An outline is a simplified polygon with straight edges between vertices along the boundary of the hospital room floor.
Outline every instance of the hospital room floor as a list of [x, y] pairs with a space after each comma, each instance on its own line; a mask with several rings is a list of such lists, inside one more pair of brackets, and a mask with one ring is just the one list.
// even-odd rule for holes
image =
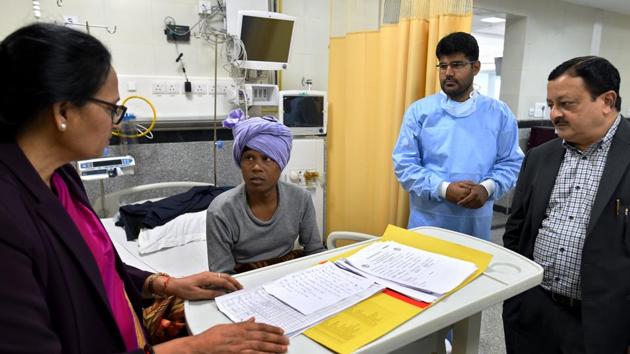
[[[502, 312], [502, 302], [489, 308], [482, 312], [479, 354], [499, 354], [506, 353], [503, 328], [501, 316]], [[491, 241], [502, 246], [502, 237], [505, 229], [504, 227], [507, 217], [504, 213], [494, 212], [492, 227]]]

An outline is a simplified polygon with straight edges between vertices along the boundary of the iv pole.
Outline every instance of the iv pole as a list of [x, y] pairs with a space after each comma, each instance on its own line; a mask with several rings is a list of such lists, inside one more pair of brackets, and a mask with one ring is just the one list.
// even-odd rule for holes
[[215, 41], [214, 42], [214, 92], [213, 99], [214, 97], [213, 118], [213, 176], [214, 186], [217, 186], [217, 158], [216, 154], [217, 144], [216, 146], [217, 140], [217, 90], [218, 52], [218, 36], [215, 32], [214, 37]]

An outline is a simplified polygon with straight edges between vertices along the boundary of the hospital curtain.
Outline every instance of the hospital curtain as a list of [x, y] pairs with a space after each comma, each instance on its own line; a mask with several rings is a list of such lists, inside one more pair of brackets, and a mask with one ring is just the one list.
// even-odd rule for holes
[[326, 196], [327, 232], [346, 230], [381, 235], [388, 223], [406, 227], [408, 216], [408, 195], [399, 185], [393, 172], [391, 154], [397, 138], [405, 109], [411, 102], [439, 91], [439, 80], [436, 67], [435, 48], [440, 38], [454, 31], [470, 32], [472, 19], [472, 0], [331, 0], [331, 36], [329, 54], [329, 105]]

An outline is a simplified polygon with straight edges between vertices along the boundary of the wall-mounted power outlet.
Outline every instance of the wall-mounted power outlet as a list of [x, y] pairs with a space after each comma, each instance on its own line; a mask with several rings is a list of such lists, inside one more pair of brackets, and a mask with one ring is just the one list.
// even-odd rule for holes
[[192, 93], [198, 95], [203, 95], [208, 94], [208, 88], [207, 83], [203, 82], [192, 82]]
[[535, 103], [534, 112], [534, 117], [537, 118], [541, 118], [545, 117], [545, 111], [547, 107], [546, 103], [542, 102], [537, 102], [539, 103]]
[[167, 93], [166, 88], [166, 83], [162, 81], [153, 81], [152, 86], [152, 93], [155, 94], [162, 94]]
[[[216, 86], [217, 94], [218, 95], [225, 95], [229, 87], [230, 87], [230, 83], [228, 82], [219, 81]], [[215, 87], [214, 83], [210, 83], [208, 86], [208, 90], [209, 94], [214, 94], [215, 88]]]
[[166, 93], [171, 94], [171, 95], [178, 94], [180, 93], [180, 89], [181, 83], [173, 81], [170, 81], [166, 83]]

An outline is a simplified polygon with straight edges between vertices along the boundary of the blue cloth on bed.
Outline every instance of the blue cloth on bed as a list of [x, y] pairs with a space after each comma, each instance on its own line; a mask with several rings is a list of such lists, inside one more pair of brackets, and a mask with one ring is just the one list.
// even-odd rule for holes
[[186, 192], [174, 195], [155, 202], [149, 201], [139, 204], [134, 204], [122, 206], [119, 210], [120, 215], [115, 225], [124, 227], [128, 242], [137, 239], [142, 228], [146, 228], [151, 229], [155, 227], [163, 225], [182, 214], [195, 212], [206, 210], [215, 197], [224, 192], [234, 187], [232, 186], [225, 187], [205, 186], [201, 186], [192, 188]]

